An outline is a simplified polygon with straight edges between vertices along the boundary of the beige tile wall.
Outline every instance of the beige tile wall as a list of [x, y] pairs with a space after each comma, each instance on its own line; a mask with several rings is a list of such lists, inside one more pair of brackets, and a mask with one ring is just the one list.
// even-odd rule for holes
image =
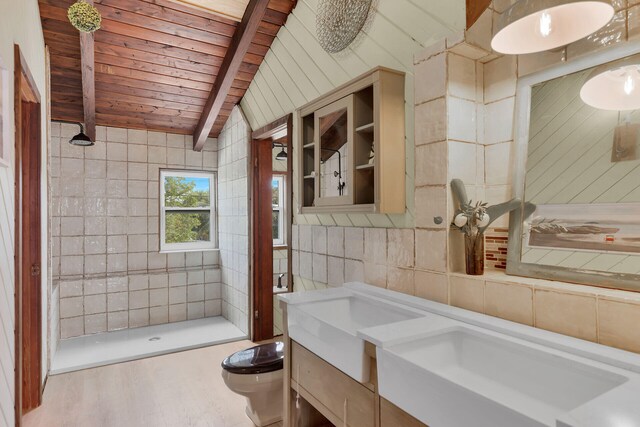
[[[440, 302], [624, 349], [640, 352], [640, 334], [635, 326], [640, 319], [640, 294], [565, 283], [508, 276], [502, 271], [489, 269], [483, 277], [464, 276], [462, 236], [455, 230], [450, 230], [448, 220], [453, 214], [453, 202], [448, 183], [454, 178], [464, 179], [470, 198], [496, 204], [511, 198], [514, 111], [516, 87], [518, 77], [558, 63], [566, 52], [567, 61], [615, 43], [624, 43], [636, 36], [640, 21], [640, 4], [636, 1], [615, 0], [616, 18], [610, 25], [588, 39], [571, 45], [564, 51], [517, 57], [496, 55], [490, 48], [492, 27], [498, 15], [511, 4], [511, 0], [496, 0], [492, 6], [469, 31], [446, 39], [415, 55], [415, 225], [413, 229], [400, 230], [334, 226], [331, 222], [307, 225], [296, 217], [293, 238], [293, 268], [296, 290], [306, 290], [339, 285], [345, 281], [359, 280]], [[324, 235], [339, 236], [323, 250]], [[509, 226], [505, 217], [493, 224], [497, 229]], [[446, 220], [439, 225], [434, 222], [434, 216], [442, 216]]]
[[52, 268], [55, 291], [59, 296], [60, 337], [64, 338], [107, 331], [220, 315], [222, 311], [220, 275], [218, 251], [159, 254], [159, 168], [217, 170], [217, 140], [208, 140], [203, 153], [194, 153], [191, 149], [191, 139], [182, 135], [98, 126], [96, 146], [84, 148], [71, 146], [67, 140], [79, 131], [76, 125], [52, 123], [51, 154], [51, 176]]

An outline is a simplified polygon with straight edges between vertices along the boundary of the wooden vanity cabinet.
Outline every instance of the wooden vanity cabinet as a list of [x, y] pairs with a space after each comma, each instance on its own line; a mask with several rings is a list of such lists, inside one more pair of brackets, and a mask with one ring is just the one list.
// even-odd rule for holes
[[[328, 363], [294, 341], [291, 341], [291, 388], [323, 415], [335, 426], [362, 427], [376, 427], [376, 406], [375, 386], [371, 384], [361, 384]], [[300, 427], [310, 427], [297, 424], [296, 420], [301, 415], [296, 413], [296, 407], [295, 402], [292, 406], [293, 414], [291, 426]]]
[[377, 67], [315, 100], [297, 110], [297, 139], [295, 147], [298, 154], [297, 178], [299, 187], [299, 213], [404, 213], [406, 204], [405, 195], [405, 124], [404, 73], [382, 67]]
[[331, 425], [339, 427], [428, 427], [376, 393], [375, 371], [373, 382], [366, 384], [359, 383], [296, 342], [290, 339], [291, 363], [290, 397], [291, 401], [289, 427], [323, 427]]
[[289, 337], [287, 323], [287, 305], [281, 302], [284, 321], [283, 340], [285, 344], [284, 377], [284, 396], [283, 423], [284, 427], [428, 427], [379, 395], [377, 381], [376, 347], [370, 343], [365, 343], [365, 354], [372, 359], [369, 383], [360, 383], [330, 364]]
[[426, 425], [405, 412], [390, 402], [383, 398], [380, 398], [380, 425], [383, 427], [429, 427]]

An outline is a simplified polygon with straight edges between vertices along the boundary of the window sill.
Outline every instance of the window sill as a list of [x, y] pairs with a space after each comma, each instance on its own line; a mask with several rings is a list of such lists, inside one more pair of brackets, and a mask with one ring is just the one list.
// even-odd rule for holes
[[289, 247], [286, 245], [273, 245], [273, 249], [276, 250], [281, 250], [286, 249]]
[[157, 253], [163, 254], [180, 253], [201, 252], [218, 252], [221, 250], [218, 248], [210, 248], [206, 249], [171, 249], [161, 250]]

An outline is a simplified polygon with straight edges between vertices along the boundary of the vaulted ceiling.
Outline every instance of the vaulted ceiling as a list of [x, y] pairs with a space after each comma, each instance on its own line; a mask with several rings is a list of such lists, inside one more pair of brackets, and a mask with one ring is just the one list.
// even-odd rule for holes
[[[97, 125], [145, 129], [189, 134], [193, 135], [239, 22], [174, 0], [93, 0], [102, 16], [102, 28], [95, 33], [95, 115]], [[83, 107], [80, 41], [78, 31], [69, 23], [66, 11], [74, 0], [39, 0], [45, 43], [49, 46], [51, 59], [51, 112], [53, 120], [83, 122]], [[219, 134], [232, 109], [241, 99], [257, 71], [278, 31], [295, 5], [296, 0], [270, 0], [266, 11], [244, 57], [210, 133], [214, 137]]]

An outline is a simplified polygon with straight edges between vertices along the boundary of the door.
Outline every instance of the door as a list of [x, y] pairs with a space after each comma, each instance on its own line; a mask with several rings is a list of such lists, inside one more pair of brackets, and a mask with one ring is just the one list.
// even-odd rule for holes
[[[292, 205], [292, 196], [291, 187], [293, 158], [291, 137], [292, 133], [293, 115], [289, 114], [253, 132], [251, 147], [252, 182], [251, 197], [251, 234], [252, 256], [251, 260], [252, 294], [252, 338], [255, 342], [270, 339], [274, 337], [274, 317], [279, 315], [274, 308], [274, 286], [277, 282], [274, 272], [274, 228], [281, 234], [278, 243], [278, 250], [287, 252], [286, 269], [286, 281], [283, 275], [282, 281], [287, 287], [286, 291], [291, 292], [293, 288], [291, 235], [292, 213], [287, 207]], [[274, 219], [283, 217], [282, 209], [278, 210], [278, 215], [274, 214], [274, 155], [284, 150], [286, 154], [286, 169], [278, 175], [285, 178], [285, 195], [278, 193], [278, 198], [284, 207], [284, 219], [279, 227], [274, 227]], [[278, 147], [274, 153], [275, 143]]]
[[253, 140], [252, 147], [253, 171], [253, 204], [252, 241], [253, 253], [252, 267], [253, 283], [253, 308], [254, 316], [253, 341], [261, 341], [273, 338], [273, 247], [272, 214], [272, 146], [271, 140]]
[[41, 220], [40, 192], [41, 186], [41, 112], [40, 95], [30, 72], [17, 44], [14, 51], [15, 60], [15, 97], [14, 101], [15, 115], [15, 274], [16, 324], [16, 423], [21, 425], [21, 415], [41, 405], [41, 342], [42, 309], [41, 304]]

